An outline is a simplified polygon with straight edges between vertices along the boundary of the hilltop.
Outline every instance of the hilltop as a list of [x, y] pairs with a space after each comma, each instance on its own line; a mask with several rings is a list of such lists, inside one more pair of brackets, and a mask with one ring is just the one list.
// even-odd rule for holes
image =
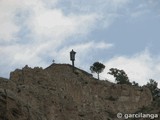
[[134, 113], [148, 107], [151, 108], [153, 99], [151, 93], [148, 88], [144, 87], [140, 87], [125, 85], [116, 84], [106, 81], [100, 81], [96, 79], [90, 74], [83, 70], [76, 68], [73, 70], [72, 66], [68, 64], [53, 64], [48, 67], [44, 69], [40, 67], [31, 68], [27, 66], [21, 69], [17, 69], [10, 73], [10, 77], [8, 80], [4, 78], [0, 78], [0, 119], [3, 120], [116, 120], [117, 118], [116, 114], [120, 112], [123, 113]]

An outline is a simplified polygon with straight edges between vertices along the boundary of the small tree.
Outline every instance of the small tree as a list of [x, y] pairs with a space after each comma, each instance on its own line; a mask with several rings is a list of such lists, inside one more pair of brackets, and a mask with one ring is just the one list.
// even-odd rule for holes
[[139, 84], [137, 82], [133, 81], [132, 84], [133, 86], [137, 86], [138, 88]]
[[99, 79], [99, 75], [102, 71], [103, 73], [104, 68], [105, 70], [105, 65], [103, 65], [103, 64], [99, 62], [95, 62], [91, 67], [90, 65], [90, 69], [92, 73], [96, 72], [98, 77], [98, 81]]
[[149, 90], [153, 90], [152, 91], [156, 89], [158, 85], [158, 84], [155, 80], [151, 79], [149, 79], [149, 83], [148, 81], [146, 86], [149, 88], [151, 89]]
[[116, 68], [111, 68], [109, 73], [108, 71], [108, 74], [110, 74], [114, 76], [117, 83], [118, 84], [131, 84], [129, 81], [129, 79], [127, 75], [124, 71], [125, 70], [120, 70]]
[[160, 93], [160, 90], [158, 88], [158, 84], [155, 80], [151, 79], [150, 78], [149, 82], [146, 83], [148, 84], [144, 85], [149, 88], [151, 92], [154, 99], [156, 99], [156, 97], [158, 97]]

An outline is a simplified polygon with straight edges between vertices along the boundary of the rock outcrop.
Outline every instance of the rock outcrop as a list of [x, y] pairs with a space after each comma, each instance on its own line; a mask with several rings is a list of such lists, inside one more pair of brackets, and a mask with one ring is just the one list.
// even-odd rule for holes
[[150, 105], [152, 101], [152, 96], [150, 92], [147, 88], [124, 85], [119, 85], [111, 83], [107, 81], [99, 81], [92, 77], [92, 75], [84, 71], [77, 68], [73, 70], [71, 65], [65, 64], [53, 64], [45, 69], [37, 67], [33, 68], [26, 66], [22, 69], [17, 69], [10, 74], [10, 79], [8, 80], [0, 78], [0, 120], [112, 120], [112, 119], [116, 120], [116, 115], [118, 112], [125, 113], [133, 113], [146, 106]]

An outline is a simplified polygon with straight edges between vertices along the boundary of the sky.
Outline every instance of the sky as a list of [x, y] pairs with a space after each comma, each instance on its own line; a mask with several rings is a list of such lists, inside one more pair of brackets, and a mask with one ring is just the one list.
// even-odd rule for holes
[[107, 79], [110, 81], [114, 82], [114, 78], [108, 74], [110, 68], [114, 68], [123, 69], [128, 76], [131, 82], [135, 81], [142, 85], [146, 84], [151, 78], [158, 82], [160, 88], [160, 50], [159, 46], [160, 42], [160, 0], [83, 0], [17, 0], [0, 0], [0, 71], [1, 69], [0, 76], [2, 77], [9, 78], [10, 72], [18, 68], [20, 69], [27, 65], [31, 67], [39, 66], [45, 68], [50, 65], [51, 65], [53, 60], [57, 63], [64, 64], [62, 63], [71, 64], [69, 53], [72, 49], [76, 52], [75, 66], [90, 72], [89, 68], [94, 62], [98, 61], [102, 63], [106, 66], [105, 70], [100, 75], [101, 79]]

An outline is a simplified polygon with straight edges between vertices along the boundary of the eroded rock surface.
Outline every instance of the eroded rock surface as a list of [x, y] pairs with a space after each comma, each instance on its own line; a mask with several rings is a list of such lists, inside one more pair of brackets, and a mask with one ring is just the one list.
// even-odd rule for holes
[[133, 113], [137, 111], [143, 107], [150, 105], [152, 101], [152, 97], [149, 89], [125, 85], [118, 85], [111, 83], [107, 81], [99, 81], [93, 78], [91, 74], [77, 68], [73, 71], [72, 66], [67, 64], [53, 64], [45, 69], [37, 67], [33, 68], [26, 66], [22, 69], [18, 69], [12, 72], [11, 72], [9, 81], [0, 77], [0, 119], [3, 120], [112, 120], [112, 119], [116, 120], [116, 115], [118, 112], [125, 113]]

